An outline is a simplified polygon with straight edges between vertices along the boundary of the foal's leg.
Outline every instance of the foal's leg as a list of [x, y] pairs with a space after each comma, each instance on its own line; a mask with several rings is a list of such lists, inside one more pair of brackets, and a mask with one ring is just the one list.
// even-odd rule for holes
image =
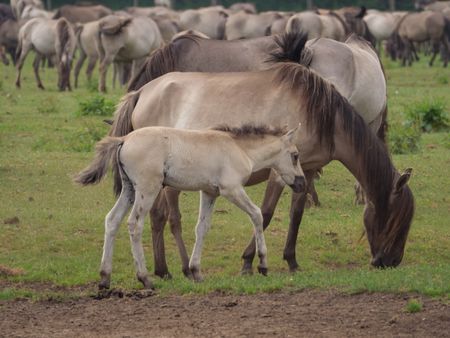
[[33, 62], [33, 67], [34, 73], [36, 80], [38, 88], [43, 89], [45, 89], [41, 81], [39, 74], [39, 68], [42, 57], [43, 56], [38, 53], [36, 53], [35, 58]]
[[[263, 216], [263, 229], [265, 230], [269, 225], [274, 213], [277, 204], [285, 185], [285, 184], [277, 174], [272, 170], [270, 174], [265, 193], [263, 202], [261, 207], [261, 211]], [[244, 251], [242, 258], [244, 261], [243, 266], [241, 272], [243, 274], [252, 274], [252, 264], [255, 254], [256, 250], [255, 239], [254, 235], [247, 247]]]
[[[283, 259], [287, 261], [289, 268], [290, 272], [295, 272], [298, 268], [298, 264], [296, 260], [296, 242], [297, 240], [299, 227], [301, 222], [304, 210], [306, 199], [306, 193], [293, 193], [291, 202], [289, 230], [283, 255]], [[307, 187], [306, 191], [310, 190], [309, 189], [309, 185], [312, 180], [316, 171], [310, 170], [304, 172], [307, 183]]]
[[144, 226], [145, 216], [150, 210], [161, 188], [160, 186], [155, 187], [143, 187], [135, 192], [135, 201], [132, 210], [128, 219], [128, 227], [132, 248], [132, 252], [137, 272], [137, 278], [143, 285], [145, 289], [153, 289], [153, 286], [148, 277], [148, 274], [145, 262], [144, 252], [142, 244], [142, 234]]
[[247, 195], [243, 187], [242, 186], [237, 188], [232, 189], [228, 189], [221, 191], [221, 194], [231, 202], [247, 213], [250, 217], [254, 226], [256, 245], [256, 249], [260, 262], [258, 266], [258, 272], [264, 275], [267, 275], [267, 262], [266, 258], [267, 252], [263, 230], [263, 217], [260, 210], [250, 199]]
[[101, 280], [99, 284], [99, 290], [110, 288], [110, 280], [112, 269], [112, 262], [114, 239], [120, 224], [133, 203], [134, 199], [134, 192], [130, 182], [122, 181], [122, 191], [116, 203], [112, 209], [107, 215], [105, 219], [105, 230], [103, 252], [101, 263], [100, 272]]
[[179, 199], [180, 191], [169, 187], [165, 188], [165, 195], [169, 214], [168, 219], [169, 217], [170, 228], [173, 235], [175, 239], [179, 252], [182, 264], [182, 271], [185, 276], [189, 278], [192, 278], [191, 271], [189, 268], [189, 257], [182, 237], [181, 214], [179, 207]]
[[201, 192], [200, 201], [200, 206], [198, 219], [197, 224], [195, 229], [196, 233], [196, 239], [191, 257], [189, 264], [189, 268], [192, 273], [193, 279], [198, 282], [203, 280], [200, 270], [201, 254], [204, 238], [209, 229], [211, 225], [211, 218], [214, 205], [216, 198], [215, 196], [212, 196], [204, 192]]

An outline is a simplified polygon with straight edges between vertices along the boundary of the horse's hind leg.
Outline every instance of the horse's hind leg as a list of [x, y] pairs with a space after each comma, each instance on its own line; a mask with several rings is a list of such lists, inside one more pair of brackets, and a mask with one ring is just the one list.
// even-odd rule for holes
[[433, 43], [432, 50], [433, 55], [432, 56], [429, 62], [429, 64], [430, 68], [433, 64], [436, 57], [439, 52], [439, 42], [435, 43]]
[[86, 54], [80, 49], [79, 58], [74, 69], [74, 87], [77, 88], [78, 88], [78, 80], [80, 71], [86, 58]]
[[165, 193], [169, 214], [169, 222], [171, 231], [175, 239], [179, 252], [182, 264], [182, 271], [185, 276], [189, 278], [193, 277], [189, 268], [189, 257], [182, 237], [181, 214], [179, 207], [179, 197], [180, 191], [170, 188], [166, 188]]
[[16, 77], [16, 81], [15, 83], [17, 88], [21, 88], [21, 72], [25, 59], [32, 47], [30, 43], [27, 43], [23, 42], [23, 45], [20, 47], [20, 44], [18, 48], [21, 48], [20, 50], [20, 54], [17, 61], [16, 66], [17, 75]]
[[[272, 170], [268, 181], [265, 193], [263, 202], [261, 207], [261, 211], [263, 216], [263, 229], [266, 229], [269, 225], [274, 213], [277, 204], [285, 185], [281, 180], [277, 174]], [[255, 237], [253, 236], [250, 242], [244, 251], [242, 258], [244, 261], [242, 269], [241, 274], [252, 274], [252, 263], [255, 255], [256, 249]]]
[[142, 244], [142, 234], [144, 226], [145, 215], [149, 212], [161, 188], [160, 186], [141, 186], [141, 189], [137, 188], [135, 194], [135, 199], [133, 207], [128, 220], [128, 227], [132, 248], [132, 252], [137, 272], [137, 278], [143, 285], [145, 289], [153, 289], [153, 285], [149, 279], [145, 261], [144, 252]]
[[105, 230], [103, 252], [101, 263], [100, 272], [101, 280], [99, 284], [99, 289], [108, 289], [110, 286], [110, 278], [112, 270], [112, 262], [114, 239], [120, 224], [133, 203], [134, 199], [134, 193], [132, 185], [127, 181], [122, 181], [122, 191], [116, 203], [112, 209], [107, 215], [105, 219]]
[[92, 74], [96, 64], [98, 58], [96, 57], [89, 57], [88, 64], [86, 71], [86, 75], [89, 83], [92, 79]]
[[264, 275], [267, 275], [267, 249], [264, 236], [263, 229], [263, 217], [260, 210], [250, 199], [247, 195], [243, 187], [242, 186], [232, 189], [225, 189], [220, 193], [231, 202], [247, 213], [250, 217], [254, 226], [256, 246], [256, 250], [258, 254], [260, 261], [258, 267], [258, 272]]
[[209, 229], [211, 225], [211, 218], [214, 205], [216, 198], [215, 196], [212, 196], [204, 192], [201, 192], [200, 201], [200, 207], [198, 219], [197, 224], [195, 230], [196, 238], [193, 250], [189, 264], [189, 268], [192, 273], [194, 280], [198, 282], [203, 280], [200, 269], [201, 259], [201, 254], [204, 238]]
[[171, 274], [169, 273], [165, 257], [164, 232], [165, 223], [166, 223], [168, 215], [168, 209], [165, 196], [165, 191], [166, 190], [162, 189], [159, 194], [150, 211], [151, 224], [152, 232], [153, 252], [154, 258], [154, 274], [162, 278], [171, 278]]
[[37, 84], [38, 88], [43, 89], [45, 89], [41, 81], [39, 74], [39, 68], [42, 57], [43, 56], [38, 53], [37, 52], [34, 60], [33, 63], [33, 68]]

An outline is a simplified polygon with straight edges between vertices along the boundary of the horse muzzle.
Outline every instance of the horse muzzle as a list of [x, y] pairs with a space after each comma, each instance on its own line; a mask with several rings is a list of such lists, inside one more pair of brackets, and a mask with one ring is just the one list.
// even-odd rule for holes
[[305, 191], [306, 189], [306, 180], [304, 176], [295, 176], [294, 183], [290, 185], [289, 185], [295, 193], [301, 193]]

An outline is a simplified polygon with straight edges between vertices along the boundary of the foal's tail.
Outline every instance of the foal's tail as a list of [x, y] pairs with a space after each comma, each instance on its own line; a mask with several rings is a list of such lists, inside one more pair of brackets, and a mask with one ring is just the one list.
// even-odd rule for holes
[[96, 154], [94, 159], [89, 166], [79, 173], [74, 179], [74, 181], [82, 185], [95, 184], [100, 182], [103, 177], [104, 177], [111, 162], [118, 166], [118, 160], [116, 155], [119, 148], [124, 142], [124, 137], [113, 137], [107, 136], [97, 143], [96, 148]]
[[[132, 115], [135, 107], [140, 96], [140, 90], [132, 92], [125, 95], [117, 107], [116, 111], [114, 115], [114, 120], [108, 135], [114, 137], [119, 137], [124, 136], [128, 134], [133, 131], [132, 120]], [[122, 182], [118, 165], [115, 161], [112, 166], [113, 173], [114, 177], [114, 192], [117, 197], [120, 193], [122, 188]]]

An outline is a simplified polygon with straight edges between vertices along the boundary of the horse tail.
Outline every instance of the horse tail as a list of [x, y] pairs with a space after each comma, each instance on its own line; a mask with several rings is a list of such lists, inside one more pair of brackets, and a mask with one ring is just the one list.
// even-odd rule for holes
[[148, 57], [134, 77], [131, 80], [128, 87], [128, 92], [137, 90], [152, 80], [161, 76], [167, 73], [175, 71], [177, 67], [177, 63], [176, 61], [178, 45], [184, 41], [188, 41], [181, 37], [176, 39], [168, 44], [156, 50]]
[[382, 112], [381, 113], [381, 123], [379, 128], [377, 131], [377, 137], [387, 146], [386, 137], [388, 130], [388, 124], [387, 120], [388, 112], [388, 108], [387, 103], [384, 107]]
[[312, 58], [313, 54], [311, 49], [305, 46], [307, 39], [307, 34], [302, 32], [288, 32], [278, 36], [274, 36], [274, 40], [279, 48], [275, 52], [270, 53], [269, 58], [265, 61], [270, 62], [292, 62], [299, 63], [306, 67], [310, 65]]
[[68, 21], [64, 18], [59, 18], [56, 25], [57, 45], [56, 43], [57, 52], [60, 56], [60, 58], [58, 67], [60, 67], [60, 75], [61, 77], [59, 85], [61, 90], [63, 90], [67, 87], [71, 88], [70, 87], [70, 67], [72, 59], [71, 50], [72, 38], [73, 38], [70, 25]]
[[[114, 120], [108, 135], [114, 137], [119, 137], [124, 136], [128, 134], [133, 130], [132, 121], [132, 114], [136, 105], [140, 95], [140, 91], [135, 91], [127, 94], [123, 97], [116, 110]], [[113, 190], [116, 196], [120, 194], [122, 187], [122, 182], [118, 163], [114, 162], [113, 163], [112, 167], [114, 179], [114, 186]]]
[[[99, 183], [106, 174], [108, 168], [119, 148], [124, 142], [124, 137], [113, 137], [107, 136], [97, 143], [96, 148], [96, 154], [93, 160], [90, 165], [78, 174], [74, 179], [75, 182], [84, 185], [95, 184]], [[114, 162], [118, 164], [117, 155]]]

